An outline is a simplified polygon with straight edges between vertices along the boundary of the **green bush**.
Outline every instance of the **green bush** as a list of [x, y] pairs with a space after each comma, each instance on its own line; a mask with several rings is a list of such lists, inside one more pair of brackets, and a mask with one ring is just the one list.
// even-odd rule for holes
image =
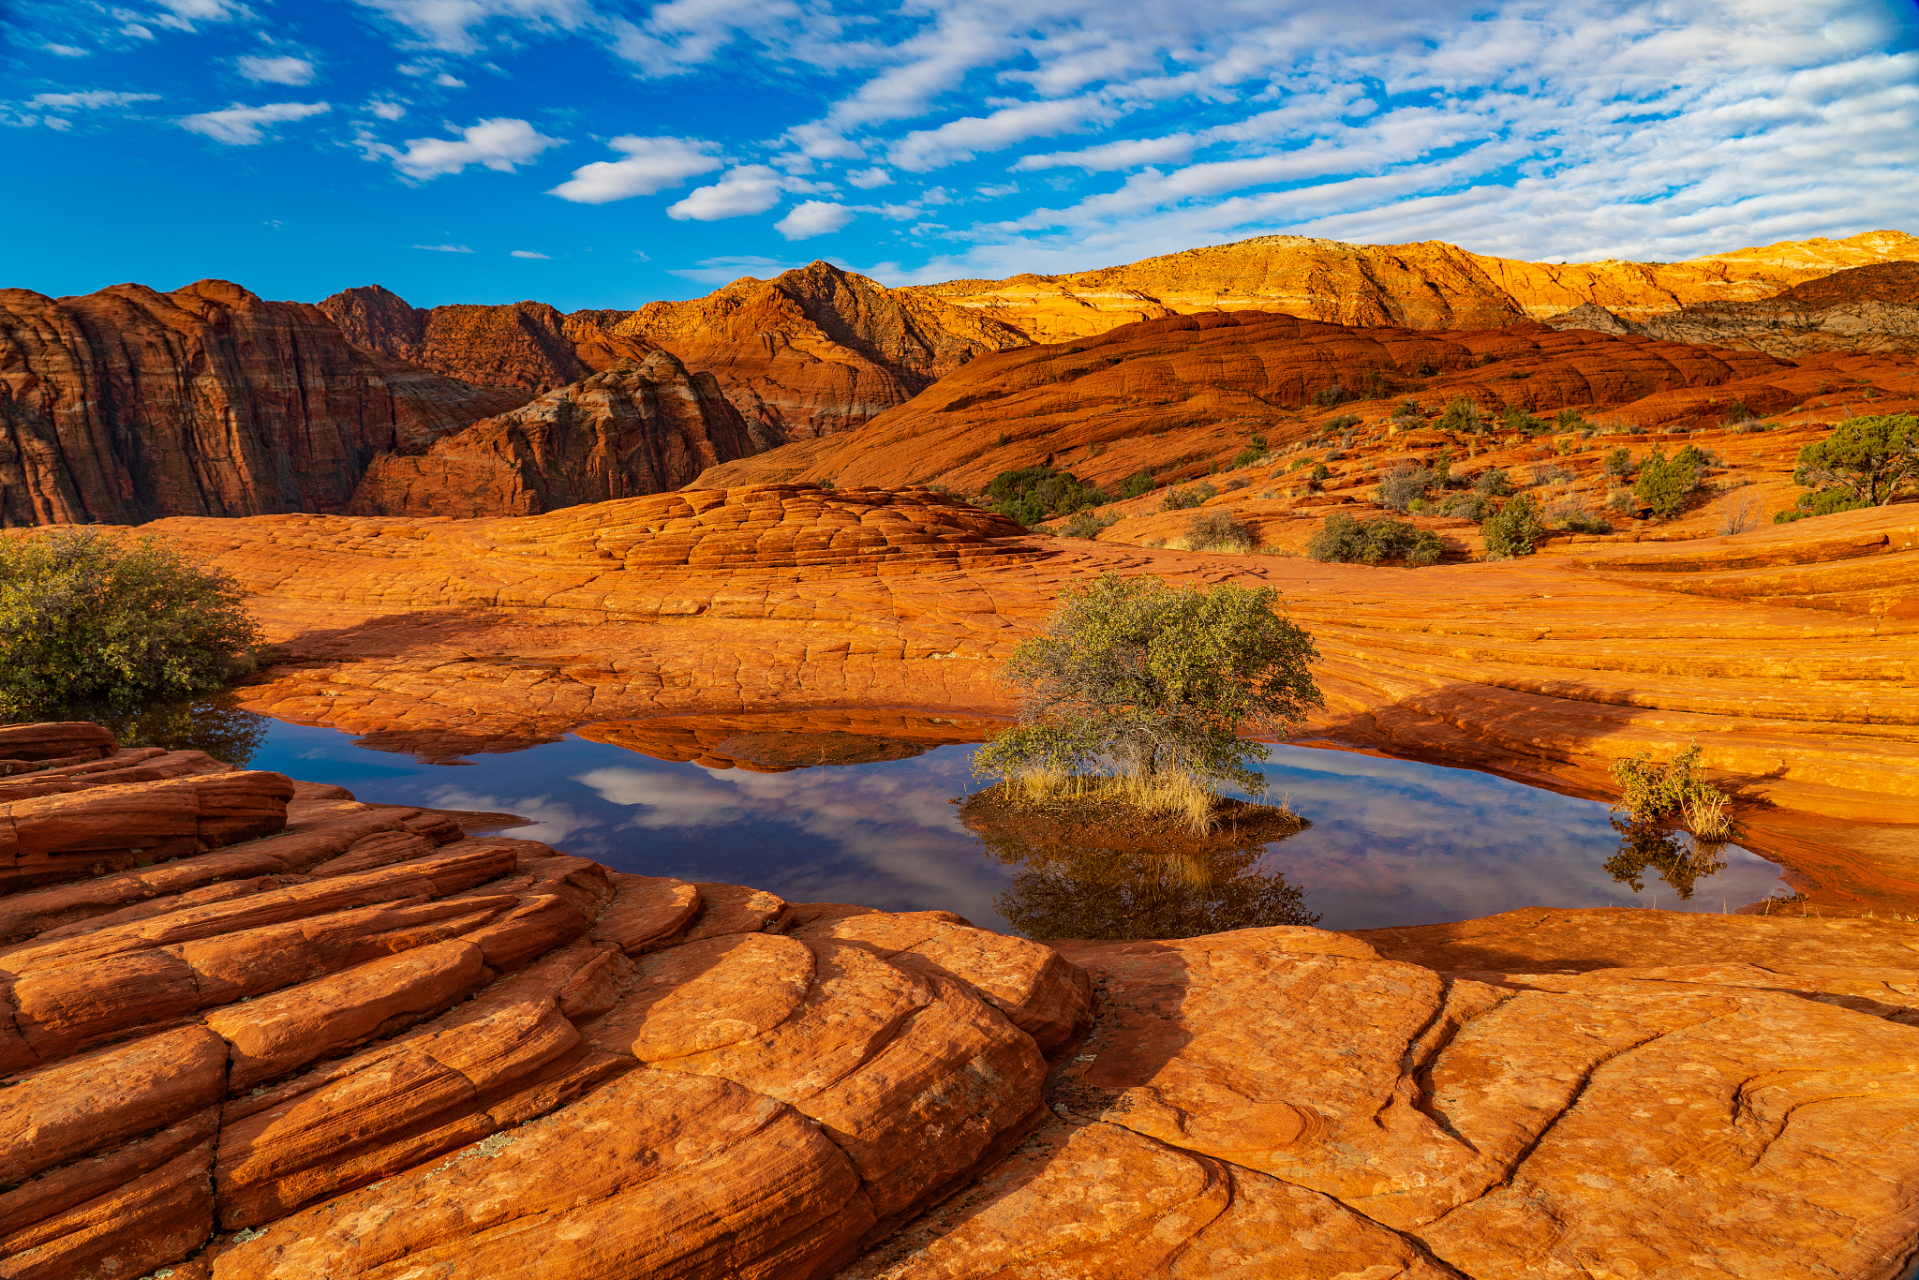
[[1117, 497], [1121, 499], [1129, 499], [1139, 497], [1151, 491], [1156, 486], [1153, 478], [1148, 472], [1140, 472], [1122, 481], [1118, 488]]
[[1682, 816], [1695, 835], [1711, 839], [1725, 838], [1730, 827], [1725, 812], [1728, 801], [1726, 794], [1697, 775], [1701, 750], [1696, 741], [1665, 763], [1655, 763], [1647, 751], [1612, 765], [1611, 774], [1622, 790], [1622, 798], [1612, 807], [1625, 813], [1635, 822], [1646, 823], [1670, 816]]
[[1507, 472], [1503, 469], [1488, 467], [1474, 477], [1473, 490], [1480, 495], [1496, 497], [1509, 495], [1514, 491]]
[[1461, 495], [1453, 499], [1445, 508], [1444, 514], [1452, 517], [1469, 519], [1475, 522], [1481, 522], [1496, 509], [1489, 497], [1476, 492]]
[[1548, 424], [1535, 417], [1517, 404], [1506, 406], [1499, 417], [1502, 429], [1530, 434], [1535, 434], [1548, 430]]
[[197, 565], [154, 539], [116, 539], [91, 530], [60, 530], [0, 537], [0, 715], [14, 719], [52, 715], [63, 709], [92, 705], [125, 711], [151, 701], [193, 697], [215, 690], [227, 679], [252, 668], [252, 652], [263, 638], [243, 604], [242, 589], [226, 574]]
[[1531, 495], [1521, 494], [1508, 500], [1497, 513], [1485, 519], [1482, 526], [1487, 555], [1492, 558], [1518, 557], [1533, 554], [1537, 543], [1549, 532], [1540, 517], [1537, 505]]
[[1640, 464], [1633, 492], [1642, 504], [1650, 507], [1657, 518], [1669, 519], [1679, 513], [1687, 497], [1698, 488], [1699, 475], [1693, 464], [1693, 457], [1703, 456], [1689, 446], [1672, 460], [1668, 460], [1661, 451], [1655, 450], [1647, 454]]
[[1602, 470], [1606, 475], [1622, 480], [1632, 475], [1634, 470], [1629, 449], [1622, 447], [1608, 453], [1602, 463]]
[[1478, 406], [1469, 398], [1459, 397], [1450, 402], [1435, 424], [1439, 430], [1468, 433], [1478, 433], [1483, 429]]
[[1590, 425], [1576, 409], [1566, 408], [1559, 411], [1554, 420], [1554, 428], [1560, 431], [1577, 431], [1589, 429]]
[[1161, 511], [1172, 511], [1196, 508], [1218, 492], [1216, 487], [1207, 481], [1184, 489], [1170, 489], [1162, 500]]
[[1231, 512], [1224, 510], [1214, 510], [1195, 515], [1189, 522], [1183, 536], [1188, 550], [1247, 553], [1253, 550], [1258, 541], [1255, 531]]
[[1909, 485], [1919, 485], [1919, 415], [1907, 413], [1850, 418], [1840, 423], [1827, 438], [1802, 447], [1793, 478], [1795, 483], [1814, 490], [1838, 489], [1853, 495], [1861, 506], [1888, 504]]
[[1137, 779], [1179, 774], [1206, 783], [1231, 783], [1257, 795], [1265, 779], [1247, 763], [1268, 758], [1267, 748], [1238, 736], [1244, 731], [1283, 735], [1298, 730], [1308, 709], [1325, 705], [1308, 667], [1318, 656], [1309, 635], [1277, 612], [1278, 592], [1269, 587], [1174, 588], [1154, 578], [1105, 575], [1085, 587], [1066, 589], [1045, 632], [1021, 642], [1001, 671], [1020, 694], [1021, 723], [975, 751], [973, 771], [1013, 781], [1035, 772], [1072, 775], [1114, 768]]
[[1103, 504], [1108, 499], [1097, 487], [1084, 483], [1074, 476], [1042, 464], [1001, 472], [989, 483], [982, 506], [1030, 528], [1053, 516], [1068, 515], [1083, 509]]
[[1308, 557], [1318, 561], [1377, 565], [1389, 559], [1400, 559], [1413, 568], [1437, 563], [1443, 550], [1438, 536], [1406, 522], [1380, 517], [1360, 522], [1343, 512], [1330, 517], [1309, 538], [1306, 550]]
[[[1360, 417], [1353, 414], [1341, 414], [1322, 423], [1319, 429], [1322, 433], [1327, 433], [1347, 431], [1361, 423]], [[1257, 442], [1264, 448], [1264, 440], [1256, 437]]]
[[1115, 515], [1102, 516], [1089, 508], [1073, 513], [1057, 530], [1058, 536], [1083, 539], [1096, 539], [1101, 531], [1118, 522], [1119, 517]]
[[1316, 406], [1323, 408], [1333, 407], [1350, 398], [1348, 393], [1339, 383], [1335, 383], [1316, 392], [1311, 397], [1312, 403]]
[[1775, 513], [1772, 521], [1776, 524], [1785, 524], [1809, 517], [1862, 509], [1872, 505], [1850, 489], [1832, 488], [1800, 494], [1794, 508]]
[[1427, 489], [1439, 484], [1439, 477], [1432, 469], [1425, 467], [1410, 467], [1403, 464], [1382, 478], [1376, 490], [1376, 500], [1381, 507], [1403, 512], [1409, 510], [1412, 502], [1423, 497]]

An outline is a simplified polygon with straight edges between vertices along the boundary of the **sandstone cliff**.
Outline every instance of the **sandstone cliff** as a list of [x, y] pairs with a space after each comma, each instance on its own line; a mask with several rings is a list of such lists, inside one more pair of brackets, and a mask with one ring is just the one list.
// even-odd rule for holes
[[1853, 268], [1811, 280], [1761, 301], [1699, 301], [1675, 311], [1632, 320], [1592, 303], [1546, 321], [1556, 329], [1585, 329], [1618, 334], [1637, 334], [1666, 340], [1763, 351], [1790, 358], [1823, 351], [1919, 353], [1919, 262], [1900, 261]]
[[1542, 320], [1590, 303], [1634, 319], [1705, 301], [1758, 300], [1804, 281], [1844, 269], [1883, 261], [1919, 259], [1919, 237], [1881, 230], [1838, 241], [1820, 239], [1744, 249], [1671, 264], [1634, 262], [1532, 263], [1475, 254], [1439, 241], [1373, 247], [1283, 234], [1197, 249], [1105, 269], [1054, 276], [1022, 275], [1003, 281], [963, 280], [899, 290], [982, 311], [1040, 343], [1095, 335], [1119, 325], [1176, 313], [1253, 309], [1336, 323], [1424, 329], [1495, 329], [1526, 318]]
[[425, 456], [384, 455], [375, 460], [356, 491], [350, 507], [352, 514], [467, 517], [536, 514], [578, 504], [656, 493], [682, 486], [709, 466], [742, 457], [777, 441], [759, 440], [721, 394], [711, 373], [690, 374], [671, 354], [654, 350], [637, 363], [630, 361], [544, 395], [519, 409], [478, 423], [435, 444]]
[[236, 285], [210, 279], [167, 294], [132, 284], [58, 300], [24, 290], [0, 290], [0, 525], [141, 521], [169, 515], [235, 515], [343, 509], [366, 464], [379, 452], [423, 449], [434, 440], [524, 400], [522, 393], [476, 388], [352, 346], [322, 312], [305, 304], [266, 302]]
[[725, 393], [749, 422], [759, 422], [788, 442], [851, 429], [912, 396], [980, 354], [1028, 345], [1026, 335], [990, 316], [924, 294], [886, 288], [865, 277], [817, 262], [767, 281], [746, 277], [698, 300], [650, 303], [615, 326], [616, 335], [642, 339], [670, 350], [690, 368], [713, 373]]
[[480, 385], [516, 388], [539, 394], [609, 369], [622, 360], [641, 360], [655, 345], [633, 335], [614, 336], [584, 315], [568, 317], [546, 304], [532, 301], [496, 306], [463, 304], [416, 309], [378, 284], [345, 290], [317, 304], [356, 346], [406, 360], [445, 375]]
[[37, 887], [0, 883], [1, 1259], [10, 1280], [459, 1278], [853, 1280], [1226, 1280], [1258, 1277], [1522, 1280], [1607, 1273], [1885, 1280], [1913, 1262], [1919, 1020], [1912, 922], [1681, 917], [1654, 911], [1543, 911], [1359, 936], [1286, 926], [1162, 941], [1041, 943], [984, 932], [955, 915], [788, 901], [752, 887], [627, 874], [526, 839], [469, 836], [451, 813], [359, 803], [342, 788], [229, 768], [197, 752], [123, 751], [95, 725], [0, 727], [0, 815]]

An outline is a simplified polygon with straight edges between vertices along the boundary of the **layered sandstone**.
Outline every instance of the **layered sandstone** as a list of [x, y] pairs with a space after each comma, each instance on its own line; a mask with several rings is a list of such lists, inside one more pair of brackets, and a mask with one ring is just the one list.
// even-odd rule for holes
[[519, 394], [478, 388], [353, 347], [322, 312], [305, 304], [267, 302], [228, 282], [207, 280], [170, 293], [121, 284], [84, 297], [53, 299], [23, 290], [0, 291], [0, 527], [53, 523], [133, 523], [173, 515], [236, 516], [279, 512], [343, 510], [366, 465], [380, 452], [417, 451], [474, 421], [522, 402]]
[[1815, 279], [1760, 301], [1707, 301], [1633, 321], [1590, 303], [1548, 321], [1554, 328], [1636, 334], [1666, 340], [1763, 351], [1788, 358], [1824, 351], [1919, 353], [1919, 262], [1901, 261], [1854, 268]]
[[357, 488], [349, 510], [354, 514], [470, 517], [538, 514], [577, 504], [656, 493], [680, 487], [711, 466], [746, 456], [778, 440], [758, 437], [722, 395], [711, 373], [690, 374], [671, 354], [658, 350], [544, 395], [519, 409], [480, 422], [437, 443], [425, 455], [384, 455], [376, 459]]
[[615, 326], [614, 333], [656, 344], [676, 354], [690, 368], [710, 372], [745, 418], [788, 442], [846, 431], [907, 400], [978, 355], [1029, 345], [1028, 336], [992, 317], [913, 291], [888, 289], [863, 276], [820, 262], [765, 281], [747, 276], [705, 297], [685, 302], [651, 302]]
[[1524, 319], [1543, 320], [1591, 303], [1634, 320], [1696, 303], [1763, 299], [1806, 280], [1871, 263], [1919, 259], [1919, 238], [1897, 231], [1875, 231], [1836, 241], [1819, 239], [1743, 249], [1670, 264], [1607, 260], [1587, 263], [1533, 263], [1481, 255], [1438, 241], [1380, 247], [1281, 234], [1176, 253], [1121, 266], [1055, 276], [1023, 275], [1001, 281], [965, 280], [902, 289], [984, 312], [1041, 343], [1096, 335], [1123, 324], [1175, 314], [1252, 309], [1332, 323], [1437, 330], [1499, 328]]
[[702, 475], [703, 487], [820, 479], [843, 485], [893, 486], [936, 483], [974, 494], [1002, 471], [1045, 462], [1108, 488], [1139, 472], [1165, 473], [1227, 461], [1259, 434], [1271, 445], [1298, 440], [1331, 413], [1374, 418], [1408, 397], [1433, 410], [1462, 397], [1490, 413], [1514, 408], [1539, 416], [1574, 407], [1647, 427], [1722, 420], [1736, 403], [1761, 416], [1800, 405], [1813, 383], [1793, 363], [1770, 356], [1526, 324], [1473, 332], [1348, 327], [1262, 312], [1170, 317], [1127, 325], [1096, 337], [981, 357], [907, 403], [843, 437], [773, 450]]
[[[88, 834], [145, 794], [164, 810], [170, 781], [89, 784], [116, 745], [92, 725], [0, 728], [16, 767], [0, 789], [59, 783], [70, 819], [45, 856], [73, 879], [0, 897], [0, 1066], [9, 1106], [0, 1114], [0, 1269], [12, 1280], [97, 1280], [157, 1272], [203, 1280], [447, 1277], [930, 1280], [966, 1276], [1211, 1280], [1227, 1277], [1693, 1275], [1893, 1277], [1912, 1264], [1919, 1216], [1905, 1190], [1919, 1170], [1907, 1133], [1918, 1122], [1915, 925], [1882, 923], [1840, 937], [1810, 921], [1744, 921], [1743, 952], [1702, 964], [1453, 971], [1391, 958], [1354, 936], [1283, 926], [1174, 941], [1040, 944], [980, 931], [953, 914], [790, 903], [762, 890], [622, 873], [528, 840], [471, 837], [435, 811], [360, 804], [339, 787], [279, 780], [280, 812], [143, 868], [95, 872]], [[1665, 912], [1563, 913], [1585, 941], [1672, 920]], [[15, 821], [47, 797], [9, 802]]]
[[586, 315], [566, 316], [547, 304], [529, 301], [506, 305], [457, 304], [418, 309], [377, 284], [342, 291], [316, 304], [358, 348], [389, 355], [470, 383], [543, 393], [608, 370], [623, 361], [641, 361], [656, 347], [633, 334], [615, 336]]

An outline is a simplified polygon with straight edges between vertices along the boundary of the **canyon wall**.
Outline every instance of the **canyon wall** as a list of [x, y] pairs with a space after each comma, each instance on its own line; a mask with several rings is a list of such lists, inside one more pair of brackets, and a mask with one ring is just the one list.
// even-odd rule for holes
[[656, 345], [635, 335], [612, 335], [591, 317], [625, 313], [586, 313], [569, 318], [545, 303], [530, 301], [498, 306], [466, 304], [417, 309], [379, 285], [344, 290], [316, 304], [357, 347], [389, 355], [470, 383], [542, 393], [609, 369], [621, 361], [643, 359]]
[[668, 352], [654, 350], [639, 362], [627, 361], [437, 442], [424, 456], [385, 455], [375, 460], [357, 490], [350, 508], [352, 514], [472, 517], [494, 515], [532, 515], [576, 504], [650, 494], [681, 487], [711, 465], [739, 458], [779, 442], [759, 437], [722, 395], [711, 373], [691, 374]]
[[80, 297], [54, 299], [25, 290], [0, 290], [0, 526], [94, 522], [130, 524], [176, 514], [228, 516], [344, 509], [365, 466], [380, 452], [419, 450], [472, 422], [524, 401], [524, 393], [471, 386], [351, 345], [327, 316], [311, 305], [264, 301], [237, 285], [211, 279], [168, 293], [125, 284]]

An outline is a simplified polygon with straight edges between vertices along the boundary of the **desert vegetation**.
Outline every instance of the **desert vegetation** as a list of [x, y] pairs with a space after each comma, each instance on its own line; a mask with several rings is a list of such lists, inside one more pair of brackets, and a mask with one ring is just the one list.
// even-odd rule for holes
[[1774, 515], [1775, 523], [1786, 523], [1811, 516], [1888, 504], [1911, 488], [1919, 488], [1919, 416], [1909, 413], [1856, 417], [1840, 422], [1828, 437], [1805, 445], [1799, 453], [1792, 480], [1808, 491], [1800, 495], [1794, 507]]
[[125, 713], [150, 702], [183, 699], [217, 690], [226, 680], [252, 668], [252, 654], [263, 638], [242, 602], [242, 590], [229, 576], [192, 563], [175, 550], [148, 539], [121, 539], [91, 530], [60, 529], [43, 534], [0, 537], [0, 715], [10, 719], [43, 718], [94, 708]]
[[1704, 779], [1699, 770], [1701, 749], [1696, 741], [1665, 762], [1655, 761], [1649, 751], [1615, 763], [1610, 772], [1623, 793], [1614, 807], [1637, 823], [1652, 823], [1667, 820], [1679, 820], [1696, 836], [1706, 840], [1724, 840], [1731, 832], [1728, 795]]
[[1109, 499], [1102, 491], [1070, 474], [1045, 465], [1036, 465], [1001, 472], [990, 481], [980, 505], [1030, 528], [1052, 517], [1065, 516], [1104, 504]]
[[1073, 802], [1176, 815], [1201, 832], [1216, 824], [1223, 785], [1260, 795], [1264, 777], [1250, 764], [1268, 758], [1265, 746], [1239, 737], [1245, 731], [1284, 736], [1324, 702], [1307, 667], [1318, 656], [1309, 635], [1277, 612], [1278, 592], [1226, 584], [1209, 590], [1107, 574], [1086, 586], [1067, 590], [1044, 632], [1021, 642], [1002, 670], [1021, 703], [1020, 723], [975, 752], [974, 772], [999, 779], [1005, 795], [1036, 806]]
[[1385, 517], [1359, 521], [1344, 513], [1337, 513], [1327, 519], [1308, 541], [1307, 556], [1318, 561], [1377, 565], [1389, 560], [1400, 560], [1410, 567], [1430, 565], [1438, 562], [1443, 549], [1438, 536], [1408, 523]]

